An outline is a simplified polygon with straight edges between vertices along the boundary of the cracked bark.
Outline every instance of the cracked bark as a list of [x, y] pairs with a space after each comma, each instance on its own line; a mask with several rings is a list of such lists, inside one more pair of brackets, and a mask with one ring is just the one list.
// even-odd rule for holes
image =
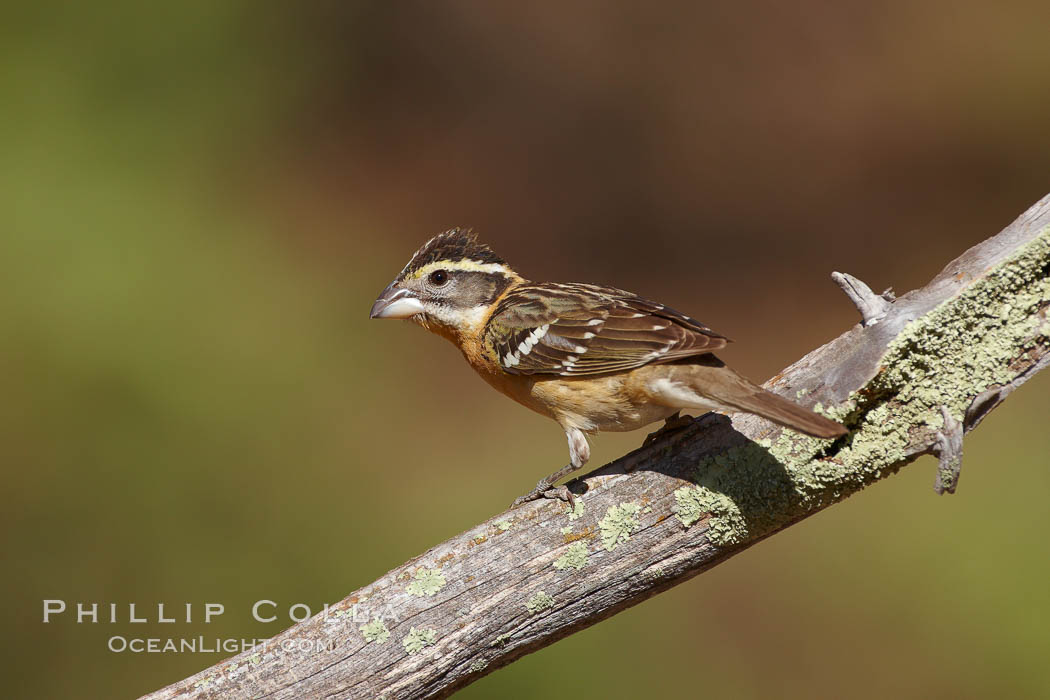
[[585, 476], [584, 512], [570, 515], [564, 502], [541, 501], [501, 513], [405, 563], [331, 607], [329, 612], [291, 627], [254, 651], [245, 652], [145, 697], [151, 700], [182, 698], [404, 698], [445, 696], [530, 652], [550, 644], [697, 575], [764, 538], [893, 473], [922, 454], [940, 454], [936, 491], [955, 490], [963, 437], [1014, 390], [1050, 362], [1050, 194], [997, 235], [963, 253], [924, 287], [891, 301], [848, 275], [835, 278], [861, 310], [862, 322], [800, 360], [767, 383], [770, 388], [844, 421], [851, 434], [833, 442], [803, 437], [752, 416], [723, 417], [711, 413]]

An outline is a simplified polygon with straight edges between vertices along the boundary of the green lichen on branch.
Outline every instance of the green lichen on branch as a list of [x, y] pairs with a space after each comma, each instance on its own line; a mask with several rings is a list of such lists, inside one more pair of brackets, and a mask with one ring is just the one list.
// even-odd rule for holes
[[381, 644], [387, 641], [390, 636], [390, 632], [381, 618], [376, 617], [370, 622], [363, 625], [359, 628], [367, 642]]
[[708, 541], [718, 546], [731, 546], [769, 533], [802, 515], [842, 499], [904, 465], [927, 448], [944, 422], [939, 409], [944, 405], [958, 421], [975, 396], [990, 387], [1010, 383], [1033, 356], [1050, 351], [1044, 329], [1050, 297], [1050, 227], [962, 291], [904, 327], [886, 349], [875, 377], [860, 391], [853, 393], [846, 402], [822, 412], [846, 421], [852, 434], [834, 443], [782, 430], [776, 440], [750, 443], [701, 460], [695, 467], [694, 484], [675, 491], [674, 515], [687, 527], [708, 516]]
[[783, 465], [760, 443], [750, 443], [701, 460], [694, 472], [694, 486], [677, 489], [674, 494], [676, 502], [673, 509], [680, 522], [688, 527], [707, 517], [707, 540], [718, 546], [729, 546], [743, 542], [762, 531], [774, 526], [777, 518], [792, 506], [796, 499], [794, 488], [787, 476]]
[[717, 545], [726, 546], [742, 541], [747, 533], [746, 524], [735, 502], [728, 496], [703, 486], [678, 488], [674, 493], [676, 502], [673, 511], [682, 524], [689, 527], [702, 518], [710, 516], [707, 533], [708, 540]]
[[705, 493], [697, 488], [683, 487], [675, 490], [674, 495], [676, 502], [672, 509], [676, 516], [684, 526], [689, 527], [712, 511], [710, 506], [705, 501]]
[[956, 485], [961, 465], [961, 458], [957, 456], [949, 460], [945, 463], [939, 464], [937, 476], [940, 490], [945, 491], [949, 491], [954, 489]]
[[440, 570], [423, 568], [416, 571], [413, 576], [413, 580], [406, 586], [406, 591], [410, 594], [419, 597], [432, 596], [436, 594], [440, 589], [446, 585], [446, 580]]
[[600, 530], [602, 543], [606, 550], [611, 552], [622, 542], [629, 540], [631, 533], [639, 527], [637, 515], [641, 509], [640, 505], [631, 502], [609, 507], [605, 516], [598, 523]]
[[582, 542], [575, 542], [569, 546], [565, 553], [553, 562], [553, 566], [559, 570], [580, 570], [587, 564], [588, 552], [586, 543]]
[[529, 613], [533, 615], [548, 609], [554, 606], [554, 598], [543, 591], [539, 591], [531, 597], [526, 603], [526, 607]]
[[436, 631], [432, 629], [419, 629], [412, 627], [403, 641], [403, 646], [408, 654], [413, 655], [417, 653], [426, 647], [431, 646], [436, 642], [437, 636]]

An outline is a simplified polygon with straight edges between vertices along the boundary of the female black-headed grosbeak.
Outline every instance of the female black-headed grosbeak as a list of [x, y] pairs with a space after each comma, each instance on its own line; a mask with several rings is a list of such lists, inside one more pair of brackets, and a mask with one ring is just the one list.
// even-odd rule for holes
[[533, 283], [520, 276], [469, 231], [454, 229], [438, 235], [423, 245], [373, 304], [370, 318], [409, 319], [451, 341], [460, 349], [468, 362], [488, 383], [517, 402], [558, 422], [567, 434], [571, 463], [539, 482], [534, 490], [517, 500], [515, 505], [542, 496], [572, 499], [566, 488], [551, 489], [554, 482], [584, 466], [590, 456], [586, 433], [602, 431], [629, 431], [662, 419], [671, 419], [682, 409], [752, 413], [789, 428], [820, 438], [834, 438], [846, 434], [844, 426], [747, 381], [711, 353], [724, 347], [729, 340], [691, 317], [623, 290], [587, 284]]

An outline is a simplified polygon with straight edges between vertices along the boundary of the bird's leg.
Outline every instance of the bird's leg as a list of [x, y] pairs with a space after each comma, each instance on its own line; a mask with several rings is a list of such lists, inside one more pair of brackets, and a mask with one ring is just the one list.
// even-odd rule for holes
[[585, 436], [580, 430], [568, 427], [567, 432], [571, 460], [569, 464], [540, 480], [532, 491], [516, 499], [512, 504], [512, 508], [540, 498], [560, 499], [568, 503], [570, 508], [575, 508], [575, 499], [573, 493], [564, 485], [554, 487], [553, 484], [569, 474], [582, 468], [589, 458], [589, 446]]
[[643, 447], [647, 447], [660, 438], [664, 436], [685, 428], [692, 424], [695, 420], [690, 416], [681, 416], [680, 411], [676, 411], [674, 414], [665, 419], [664, 425], [656, 431], [648, 434], [643, 443]]

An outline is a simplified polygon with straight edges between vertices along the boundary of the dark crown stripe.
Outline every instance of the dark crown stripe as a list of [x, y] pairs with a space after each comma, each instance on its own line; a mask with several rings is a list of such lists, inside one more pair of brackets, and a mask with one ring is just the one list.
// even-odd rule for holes
[[494, 253], [488, 246], [477, 241], [475, 233], [469, 229], [455, 228], [435, 236], [417, 251], [401, 273], [401, 278], [434, 262], [446, 260], [452, 262], [468, 260], [484, 263], [505, 264], [504, 260]]

